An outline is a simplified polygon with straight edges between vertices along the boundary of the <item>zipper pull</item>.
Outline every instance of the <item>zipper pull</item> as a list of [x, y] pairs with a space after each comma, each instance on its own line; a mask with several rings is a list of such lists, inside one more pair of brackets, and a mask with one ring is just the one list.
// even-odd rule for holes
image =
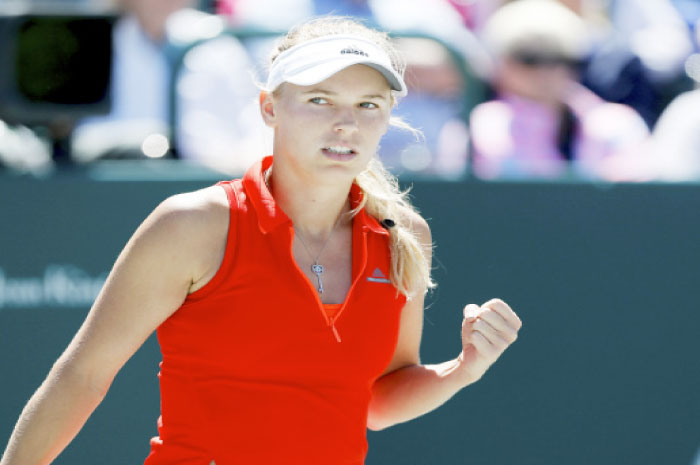
[[338, 331], [337, 330], [335, 326], [335, 322], [333, 319], [331, 322], [331, 328], [336, 339], [338, 343], [342, 342]]

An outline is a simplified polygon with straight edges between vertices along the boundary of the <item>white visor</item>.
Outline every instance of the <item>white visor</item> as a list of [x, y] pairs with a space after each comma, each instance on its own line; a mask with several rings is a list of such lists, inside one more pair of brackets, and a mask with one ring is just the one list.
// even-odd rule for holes
[[395, 71], [388, 55], [382, 48], [372, 41], [361, 37], [350, 35], [330, 35], [300, 43], [286, 50], [279, 55], [272, 64], [267, 81], [267, 89], [272, 92], [283, 82], [304, 86], [316, 84], [328, 78], [334, 74], [352, 65], [363, 64], [374, 68], [384, 76], [393, 90], [397, 92], [399, 96], [405, 96], [407, 92], [405, 82], [399, 73]]

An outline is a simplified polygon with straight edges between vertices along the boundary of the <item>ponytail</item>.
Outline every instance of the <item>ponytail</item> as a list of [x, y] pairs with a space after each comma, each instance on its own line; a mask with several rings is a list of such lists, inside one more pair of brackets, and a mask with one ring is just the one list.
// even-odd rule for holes
[[366, 170], [356, 177], [356, 182], [363, 192], [362, 202], [354, 210], [358, 211], [364, 207], [368, 214], [382, 222], [386, 219], [393, 221], [393, 225], [383, 223], [390, 233], [390, 243], [391, 263], [390, 278], [394, 286], [409, 299], [416, 296], [419, 291], [431, 289], [435, 286], [430, 274], [430, 266], [423, 246], [413, 231], [411, 223], [411, 213], [418, 214], [408, 199], [408, 191], [401, 191], [396, 178], [388, 172], [379, 160], [375, 157], [370, 162]]

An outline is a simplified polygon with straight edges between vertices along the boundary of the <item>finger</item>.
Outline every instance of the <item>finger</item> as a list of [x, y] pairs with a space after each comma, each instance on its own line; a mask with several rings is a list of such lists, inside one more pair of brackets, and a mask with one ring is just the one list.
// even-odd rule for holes
[[510, 326], [518, 330], [522, 327], [522, 322], [515, 312], [513, 311], [511, 307], [502, 300], [495, 298], [497, 299], [492, 299], [485, 303], [482, 307], [487, 307], [498, 313]]
[[500, 352], [504, 350], [510, 343], [503, 337], [501, 333], [496, 330], [490, 325], [482, 319], [478, 319], [473, 325], [474, 332], [480, 333], [490, 344], [496, 350]]
[[497, 356], [497, 350], [483, 334], [478, 331], [473, 331], [470, 336], [470, 341], [471, 345], [475, 347], [478, 353], [483, 356], [490, 358], [493, 358]]
[[502, 331], [509, 327], [507, 322], [499, 313], [492, 309], [485, 306], [481, 308], [478, 318], [488, 322], [491, 326], [500, 331]]
[[478, 320], [481, 320], [487, 323], [504, 339], [509, 343], [514, 342], [517, 338], [517, 330], [513, 326], [509, 325], [507, 321], [496, 312], [493, 310], [488, 308], [479, 315]]

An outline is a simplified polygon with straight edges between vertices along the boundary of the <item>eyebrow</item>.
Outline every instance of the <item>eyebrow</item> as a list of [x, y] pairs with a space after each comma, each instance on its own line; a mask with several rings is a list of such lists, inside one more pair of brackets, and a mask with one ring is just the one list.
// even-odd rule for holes
[[[303, 92], [303, 95], [312, 94], [322, 94], [332, 96], [338, 95], [338, 93], [333, 91], [326, 90], [321, 88], [314, 88], [307, 91]], [[374, 99], [387, 100], [386, 96], [379, 94], [367, 94], [359, 97], [365, 99]]]

